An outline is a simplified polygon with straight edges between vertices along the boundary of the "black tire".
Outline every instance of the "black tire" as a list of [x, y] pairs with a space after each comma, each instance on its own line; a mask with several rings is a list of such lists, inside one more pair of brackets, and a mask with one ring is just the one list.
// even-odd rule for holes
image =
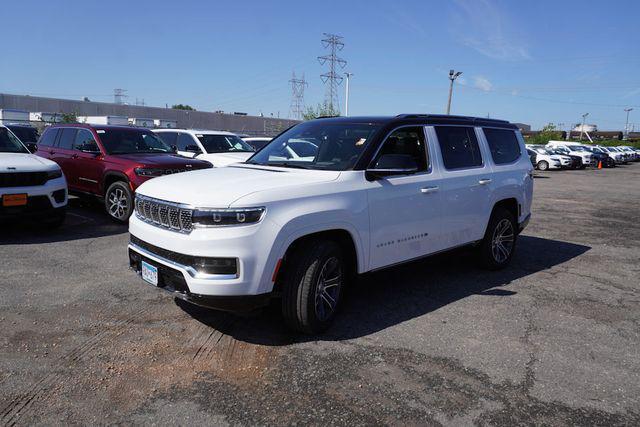
[[548, 170], [549, 166], [548, 162], [541, 160], [537, 165], [538, 170], [543, 171], [544, 171]]
[[[312, 240], [301, 244], [295, 247], [291, 256], [286, 262], [282, 279], [282, 313], [287, 325], [294, 330], [309, 334], [317, 334], [323, 332], [331, 325], [338, 309], [345, 284], [349, 276], [342, 249], [336, 242], [329, 240]], [[325, 273], [333, 277], [323, 278]], [[319, 288], [324, 284], [324, 292]]]
[[580, 166], [579, 169], [582, 170], [586, 169], [587, 165], [584, 165], [584, 164]]
[[507, 266], [510, 262], [515, 251], [517, 238], [517, 225], [516, 220], [513, 214], [505, 208], [496, 207], [489, 221], [485, 235], [478, 248], [479, 261], [482, 267], [491, 270], [498, 270]]
[[64, 222], [66, 218], [66, 209], [60, 207], [53, 215], [42, 222], [43, 227], [46, 229], [52, 229], [59, 228]]
[[133, 211], [133, 198], [132, 193], [127, 183], [120, 181], [118, 181], [111, 184], [106, 191], [104, 200], [106, 212], [115, 222], [126, 223]]

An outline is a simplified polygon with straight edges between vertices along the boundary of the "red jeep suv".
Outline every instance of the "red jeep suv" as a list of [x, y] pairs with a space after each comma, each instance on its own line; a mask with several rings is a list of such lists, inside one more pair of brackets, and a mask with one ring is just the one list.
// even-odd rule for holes
[[38, 141], [36, 154], [58, 163], [67, 179], [69, 191], [75, 193], [96, 195], [104, 200], [107, 213], [116, 221], [126, 222], [133, 211], [133, 193], [140, 184], [151, 178], [163, 175], [213, 167], [209, 162], [179, 156], [175, 152], [175, 148], [167, 145], [148, 129], [120, 126], [73, 124], [59, 124], [47, 128]]

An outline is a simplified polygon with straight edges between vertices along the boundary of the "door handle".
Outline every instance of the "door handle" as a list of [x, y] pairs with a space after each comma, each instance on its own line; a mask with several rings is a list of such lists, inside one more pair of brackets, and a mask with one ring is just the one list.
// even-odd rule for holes
[[50, 150], [49, 153], [51, 155], [55, 154], [56, 152], [52, 150]]
[[424, 187], [420, 190], [422, 194], [434, 193], [438, 191], [440, 187], [436, 186], [427, 186], [429, 187]]
[[79, 157], [78, 154], [74, 154], [70, 157], [73, 159], [77, 159]]
[[492, 180], [487, 178], [482, 178], [484, 179], [481, 179], [477, 182], [481, 185], [486, 185], [492, 182]]

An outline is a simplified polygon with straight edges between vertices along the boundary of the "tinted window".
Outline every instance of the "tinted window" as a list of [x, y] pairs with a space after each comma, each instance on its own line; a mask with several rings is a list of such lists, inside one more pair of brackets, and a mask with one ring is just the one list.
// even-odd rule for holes
[[177, 145], [176, 140], [177, 142], [177, 133], [175, 132], [159, 132], [155, 134], [161, 139], [168, 145], [171, 146], [175, 146]]
[[150, 153], [163, 153], [172, 152], [172, 149], [150, 131], [135, 129], [109, 128], [111, 129], [98, 129], [97, 132], [104, 148], [110, 154]]
[[493, 160], [495, 164], [504, 164], [516, 161], [520, 156], [520, 146], [515, 133], [513, 130], [500, 129], [484, 128], [483, 130], [487, 140]]
[[21, 142], [6, 128], [0, 126], [0, 152], [19, 153], [28, 153], [28, 152]]
[[72, 149], [76, 134], [77, 130], [70, 128], [63, 129], [58, 143], [58, 147], [64, 149]]
[[51, 129], [50, 127], [50, 129], [46, 130], [38, 142], [38, 145], [49, 146], [53, 146], [55, 143], [56, 138], [58, 134], [58, 129], [56, 128]]
[[180, 151], [189, 151], [185, 148], [190, 145], [193, 146], [197, 146], [196, 142], [195, 142], [190, 134], [182, 133], [180, 133], [177, 139], [177, 149]]
[[384, 144], [377, 157], [379, 158], [383, 155], [390, 154], [398, 154], [411, 156], [414, 160], [417, 166], [419, 171], [425, 171], [428, 169], [427, 164], [427, 154], [425, 146], [425, 142], [424, 131], [422, 127], [405, 127], [396, 130], [388, 136]]
[[6, 126], [24, 143], [34, 143], [38, 141], [39, 134], [36, 128], [28, 126]]
[[255, 150], [251, 146], [237, 136], [235, 135], [226, 135], [204, 134], [196, 134], [196, 136], [204, 148], [207, 153], [239, 152], [252, 152]]
[[474, 128], [470, 127], [442, 126], [436, 126], [435, 129], [438, 139], [444, 163], [446, 169], [453, 169], [477, 167], [482, 166], [482, 160], [477, 140], [475, 134]]
[[92, 142], [96, 143], [92, 133], [89, 131], [85, 129], [79, 129], [77, 132], [73, 146], [74, 149], [79, 150], [80, 150], [83, 145], [83, 144]]

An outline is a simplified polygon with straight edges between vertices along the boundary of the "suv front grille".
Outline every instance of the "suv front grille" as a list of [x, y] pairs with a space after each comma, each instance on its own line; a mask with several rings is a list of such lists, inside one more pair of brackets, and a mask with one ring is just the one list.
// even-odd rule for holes
[[47, 182], [48, 178], [47, 172], [13, 172], [11, 173], [0, 173], [0, 187], [15, 187], [38, 186], [43, 185]]
[[162, 200], [150, 198], [145, 196], [136, 195], [135, 204], [135, 211], [138, 218], [148, 223], [178, 232], [188, 233], [192, 231], [192, 209], [186, 208], [174, 203], [168, 202]]

